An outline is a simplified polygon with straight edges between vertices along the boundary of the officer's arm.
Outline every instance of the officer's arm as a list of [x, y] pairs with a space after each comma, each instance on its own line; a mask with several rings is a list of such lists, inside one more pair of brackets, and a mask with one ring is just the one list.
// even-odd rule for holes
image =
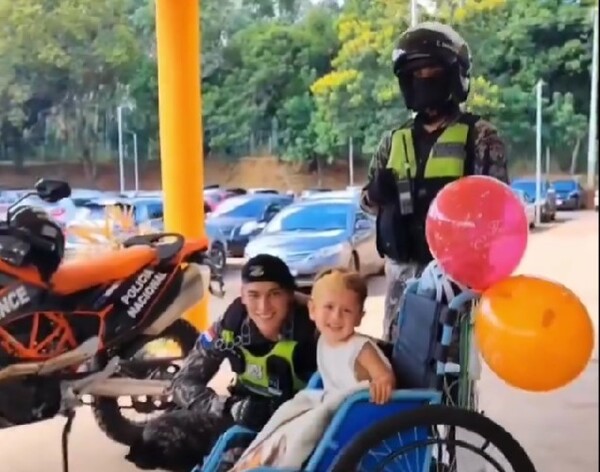
[[490, 123], [484, 120], [479, 120], [475, 125], [474, 148], [475, 146], [474, 175], [488, 175], [508, 184], [509, 182], [506, 148], [495, 127]]
[[391, 145], [391, 140], [392, 132], [386, 132], [382, 137], [375, 152], [372, 157], [368, 168], [367, 179], [367, 185], [362, 189], [360, 203], [363, 210], [373, 214], [376, 213], [377, 207], [374, 203], [369, 200], [368, 193], [368, 188], [373, 183], [377, 170], [386, 168], [389, 157]]
[[219, 370], [222, 363], [226, 358], [224, 350], [218, 349], [215, 341], [221, 336], [221, 321], [215, 323], [207, 330], [200, 335], [195, 347], [186, 358], [181, 369], [174, 378], [170, 389], [173, 395], [175, 403], [182, 407], [187, 408], [206, 392], [208, 383]]

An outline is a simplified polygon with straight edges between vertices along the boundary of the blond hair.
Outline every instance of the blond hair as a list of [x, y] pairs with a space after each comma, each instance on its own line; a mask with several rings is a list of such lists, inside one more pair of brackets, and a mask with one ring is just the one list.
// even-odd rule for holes
[[329, 291], [334, 287], [342, 287], [356, 294], [358, 298], [361, 308], [363, 307], [368, 294], [368, 288], [365, 279], [358, 273], [345, 268], [335, 268], [322, 271], [316, 276], [311, 293], [312, 298], [318, 298], [320, 293]]

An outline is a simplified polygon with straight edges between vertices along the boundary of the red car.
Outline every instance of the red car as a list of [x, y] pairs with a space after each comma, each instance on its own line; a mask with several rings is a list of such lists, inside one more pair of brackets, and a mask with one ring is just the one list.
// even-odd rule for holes
[[204, 189], [205, 212], [208, 213], [214, 211], [217, 206], [223, 201], [233, 196], [240, 195], [246, 193], [245, 189], [237, 188], [226, 189], [216, 186], [210, 186]]

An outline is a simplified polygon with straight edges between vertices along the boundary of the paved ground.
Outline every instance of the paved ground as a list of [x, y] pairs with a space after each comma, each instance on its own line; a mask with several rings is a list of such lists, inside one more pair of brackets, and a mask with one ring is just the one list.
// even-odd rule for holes
[[[540, 395], [527, 394], [508, 387], [488, 371], [484, 371], [481, 387], [481, 402], [487, 414], [505, 427], [521, 442], [532, 457], [539, 472], [594, 472], [598, 470], [598, 371], [596, 350], [594, 359], [584, 374], [573, 384], [557, 392]], [[549, 277], [565, 284], [574, 290], [586, 304], [593, 318], [598, 333], [599, 242], [597, 213], [570, 213], [558, 217], [565, 221], [534, 232], [525, 258], [519, 272]], [[0, 431], [0, 459], [2, 472], [60, 472], [60, 431], [64, 419], [57, 419], [36, 425]], [[76, 419], [71, 442], [71, 472], [132, 472], [136, 470], [121, 459], [126, 450], [105, 438], [95, 425], [88, 411], [81, 409]], [[374, 335], [380, 334], [384, 284], [381, 278], [371, 280], [367, 314], [361, 330]], [[231, 297], [239, 293], [236, 271], [231, 272], [227, 286]], [[223, 308], [223, 301], [212, 301], [213, 312], [218, 313]]]

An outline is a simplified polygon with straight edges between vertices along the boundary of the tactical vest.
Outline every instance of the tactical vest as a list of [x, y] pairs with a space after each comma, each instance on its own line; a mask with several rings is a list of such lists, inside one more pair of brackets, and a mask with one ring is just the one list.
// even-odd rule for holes
[[[294, 368], [293, 357], [298, 342], [285, 339], [276, 343], [269, 353], [263, 356], [256, 356], [243, 347], [238, 347], [243, 354], [245, 367], [243, 372], [237, 376], [239, 381], [246, 389], [263, 396], [274, 396], [280, 393], [277, 388], [278, 383], [277, 379], [269, 376], [268, 369], [268, 361], [270, 358], [277, 357], [284, 360], [288, 365], [292, 374], [293, 386], [294, 391], [299, 391], [305, 387], [305, 383], [298, 377]], [[236, 336], [234, 332], [229, 330], [223, 330], [221, 336], [224, 342], [228, 344], [234, 344]]]
[[[424, 179], [458, 179], [464, 175], [466, 155], [466, 147], [469, 128], [468, 124], [456, 123], [447, 128], [439, 137], [430, 152], [423, 175]], [[387, 166], [394, 170], [400, 179], [414, 179], [417, 174], [417, 163], [411, 129], [399, 129], [392, 135], [392, 144]]]
[[425, 162], [419, 167], [415, 153], [412, 127], [396, 130], [392, 136], [392, 142], [387, 167], [394, 170], [399, 180], [409, 180], [413, 200], [414, 214], [407, 217], [401, 215], [394, 209], [382, 211], [378, 218], [378, 227], [377, 246], [380, 253], [400, 262], [417, 262], [424, 265], [432, 259], [425, 236], [425, 220], [430, 204], [441, 189], [447, 184], [468, 174], [467, 147], [470, 125], [463, 120], [471, 120], [470, 115], [445, 129], [433, 145]]

